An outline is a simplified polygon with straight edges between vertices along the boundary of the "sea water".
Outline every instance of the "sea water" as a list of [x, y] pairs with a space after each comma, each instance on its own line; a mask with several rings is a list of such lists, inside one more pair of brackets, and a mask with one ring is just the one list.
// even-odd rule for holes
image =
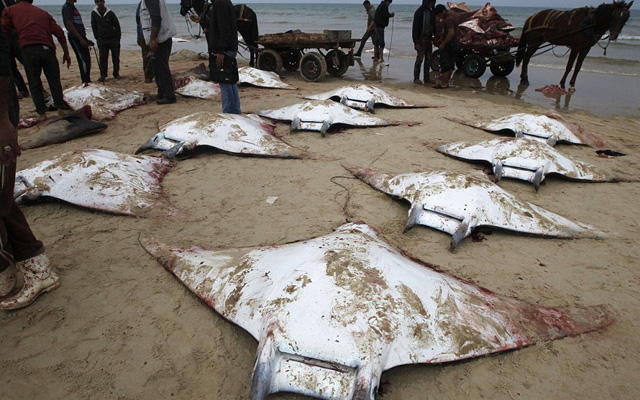
[[[550, 51], [540, 52], [531, 59], [529, 75], [531, 86], [523, 90], [518, 87], [520, 69], [516, 68], [507, 78], [492, 77], [489, 68], [480, 79], [472, 80], [455, 73], [453, 84], [482, 90], [494, 87], [501, 94], [507, 93], [515, 98], [554, 108], [581, 109], [607, 117], [616, 115], [629, 116], [640, 116], [640, 11], [632, 7], [629, 19], [617, 41], [602, 40], [592, 48], [583, 65], [576, 84], [577, 90], [567, 98], [560, 99], [565, 106], [557, 104], [558, 99], [547, 99], [533, 89], [539, 86], [558, 83], [567, 63], [568, 55], [566, 47], [553, 47]], [[247, 3], [258, 15], [260, 34], [279, 33], [295, 29], [305, 32], [321, 32], [326, 29], [337, 30], [351, 30], [353, 38], [359, 39], [365, 31], [366, 15], [360, 0], [348, 4], [299, 4], [293, 3], [255, 4]], [[345, 79], [362, 80], [388, 80], [394, 83], [412, 81], [415, 56], [411, 35], [413, 15], [418, 5], [392, 4], [389, 11], [396, 13], [385, 33], [385, 40], [390, 54], [386, 56], [389, 66], [373, 65], [370, 57], [372, 46], [370, 40], [366, 46], [361, 60], [345, 74]], [[206, 51], [206, 43], [198, 26], [179, 14], [179, 4], [168, 4], [178, 31], [177, 37], [188, 41], [174, 44], [173, 51], [185, 48], [199, 52]], [[107, 0], [107, 6], [111, 8], [119, 18], [123, 35], [122, 40], [123, 49], [137, 50], [135, 15], [137, 4], [112, 4]], [[519, 38], [525, 20], [542, 8], [499, 6], [496, 11], [516, 28], [511, 34]], [[90, 16], [93, 5], [77, 5], [91, 39]], [[43, 6], [62, 27], [61, 12], [62, 1], [60, 6]], [[248, 57], [247, 51], [241, 51], [240, 57]], [[371, 2], [377, 6], [378, 1]], [[470, 6], [475, 9], [481, 6]]]

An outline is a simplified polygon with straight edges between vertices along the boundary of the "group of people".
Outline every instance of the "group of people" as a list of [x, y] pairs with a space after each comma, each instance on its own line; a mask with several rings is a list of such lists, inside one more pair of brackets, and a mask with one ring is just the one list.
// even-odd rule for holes
[[[9, 310], [25, 307], [34, 302], [41, 294], [54, 290], [60, 286], [60, 279], [53, 270], [42, 243], [34, 235], [25, 217], [13, 198], [17, 156], [21, 154], [16, 127], [19, 119], [19, 108], [17, 88], [22, 96], [31, 96], [40, 120], [47, 120], [47, 110], [41, 76], [44, 71], [54, 104], [61, 115], [69, 109], [64, 100], [53, 36], [57, 39], [63, 52], [62, 61], [68, 68], [71, 63], [68, 43], [75, 52], [82, 82], [86, 84], [90, 83], [91, 59], [89, 49], [95, 44], [86, 37], [86, 30], [79, 12], [74, 4], [78, 0], [67, 0], [61, 10], [68, 35], [66, 39], [62, 29], [49, 13], [33, 5], [33, 0], [20, 0], [15, 4], [10, 0], [1, 0], [0, 57], [0, 309]], [[168, 104], [176, 102], [169, 61], [173, 37], [177, 32], [169, 13], [165, 0], [141, 0], [136, 11], [138, 42], [142, 50], [145, 82], [155, 80], [158, 90], [157, 104]], [[230, 0], [214, 0], [208, 13], [197, 19], [208, 32], [207, 40], [211, 57], [211, 68], [227, 68], [230, 59], [234, 60], [238, 49], [235, 9]], [[109, 52], [112, 57], [114, 78], [119, 78], [119, 59], [121, 30], [117, 16], [105, 4], [105, 0], [95, 0], [96, 7], [92, 10], [91, 25], [99, 52], [100, 82], [104, 82], [107, 76]], [[220, 82], [224, 112], [241, 114], [236, 77], [235, 81], [226, 79]], [[29, 85], [28, 90], [15, 64], [16, 59], [23, 64]], [[237, 65], [232, 63], [235, 73], [237, 78]]]
[[[440, 38], [437, 44], [440, 51], [440, 59], [439, 82], [433, 87], [439, 89], [447, 89], [455, 64], [455, 54], [459, 45], [456, 35], [457, 22], [455, 13], [451, 13], [444, 5], [435, 6], [435, 0], [422, 0], [422, 4], [414, 13], [412, 28], [412, 38], [417, 55], [414, 67], [414, 84], [427, 84], [431, 83], [430, 75], [431, 59], [434, 37]], [[385, 30], [389, 23], [390, 18], [394, 18], [394, 13], [389, 12], [389, 6], [393, 0], [382, 0], [377, 9], [368, 0], [364, 0], [363, 5], [367, 14], [367, 26], [358, 49], [353, 55], [360, 58], [367, 39], [371, 38], [374, 46], [373, 62], [384, 62]], [[440, 32], [436, 32], [436, 16], [441, 15], [442, 22]], [[419, 78], [423, 71], [423, 81]]]

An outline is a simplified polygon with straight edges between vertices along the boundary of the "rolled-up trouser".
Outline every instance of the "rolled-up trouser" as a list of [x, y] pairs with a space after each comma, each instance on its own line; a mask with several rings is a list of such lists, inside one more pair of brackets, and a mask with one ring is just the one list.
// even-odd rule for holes
[[449, 42], [442, 51], [440, 55], [440, 72], [444, 73], [453, 70], [455, 66], [456, 53], [458, 49], [458, 42], [454, 39]]
[[145, 79], [150, 81], [154, 78], [154, 74], [153, 69], [151, 62], [150, 49], [143, 38], [140, 38], [137, 42], [141, 49], [143, 63], [142, 63], [144, 75]]
[[37, 113], [41, 115], [47, 111], [46, 103], [44, 99], [44, 89], [42, 84], [41, 75], [44, 71], [55, 106], [60, 109], [65, 109], [66, 105], [63, 97], [63, 93], [60, 78], [60, 71], [58, 61], [56, 57], [54, 49], [41, 44], [22, 46], [24, 66], [32, 97]]
[[375, 46], [379, 47], [380, 49], [384, 49], [385, 47], [385, 41], [384, 37], [385, 33], [385, 28], [383, 27], [376, 27], [375, 29], [376, 39]]
[[[222, 109], [223, 113], [241, 114], [240, 100], [237, 85], [236, 83], [231, 84], [219, 83], [221, 91], [221, 95]], [[224, 52], [225, 56], [235, 58], [237, 53], [234, 51], [228, 51]]]

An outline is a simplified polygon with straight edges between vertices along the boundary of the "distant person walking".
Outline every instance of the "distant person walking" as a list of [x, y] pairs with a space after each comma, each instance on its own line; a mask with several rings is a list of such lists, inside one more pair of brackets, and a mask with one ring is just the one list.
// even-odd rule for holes
[[141, 2], [139, 2], [137, 7], [135, 19], [136, 19], [137, 33], [137, 43], [141, 49], [143, 73], [144, 73], [144, 83], [151, 83], [154, 77], [153, 68], [151, 62], [150, 49], [146, 42], [143, 34], [142, 27], [140, 20], [140, 14]]
[[2, 15], [2, 27], [6, 35], [15, 30], [18, 37], [18, 42], [23, 55], [25, 71], [27, 76], [32, 99], [40, 120], [46, 120], [47, 107], [44, 98], [44, 90], [40, 76], [44, 72], [47, 79], [54, 104], [60, 111], [69, 109], [64, 100], [60, 77], [59, 65], [55, 53], [55, 46], [52, 36], [56, 37], [63, 50], [63, 62], [70, 66], [70, 58], [66, 40], [62, 29], [48, 12], [32, 5], [32, 0], [21, 0], [17, 4], [6, 9]]
[[412, 37], [414, 44], [414, 48], [417, 52], [414, 68], [414, 84], [423, 84], [420, 80], [420, 76], [423, 60], [424, 62], [424, 84], [430, 83], [430, 76], [429, 76], [432, 47], [432, 36], [435, 26], [435, 14], [434, 10], [435, 0], [422, 0], [422, 5], [416, 11], [413, 18]]
[[354, 57], [360, 57], [364, 47], [368, 39], [371, 38], [373, 43], [375, 40], [375, 25], [374, 20], [376, 8], [372, 5], [369, 0], [364, 0], [363, 5], [367, 14], [367, 25], [366, 30], [361, 40], [360, 46], [354, 55]]
[[62, 8], [62, 17], [67, 30], [69, 43], [76, 55], [80, 72], [82, 83], [87, 84], [91, 82], [90, 74], [91, 66], [91, 60], [89, 51], [89, 47], [95, 46], [93, 42], [86, 38], [86, 30], [80, 13], [74, 5], [78, 0], [67, 0]]
[[376, 39], [375, 43], [374, 62], [384, 62], [385, 34], [385, 28], [388, 26], [390, 18], [394, 17], [395, 13], [390, 13], [388, 8], [392, 1], [393, 0], [383, 0], [376, 10], [374, 18]]
[[99, 82], [104, 82], [108, 72], [108, 63], [109, 53], [111, 51], [113, 67], [113, 77], [117, 79], [120, 78], [119, 72], [120, 66], [120, 48], [121, 30], [118, 18], [113, 11], [105, 6], [105, 0], [95, 0], [96, 5], [91, 14], [91, 24], [93, 33], [96, 40], [99, 52], [99, 63], [100, 75]]
[[153, 68], [158, 93], [157, 104], [171, 104], [176, 102], [176, 98], [174, 88], [169, 62], [172, 46], [172, 39], [177, 33], [176, 28], [171, 18], [170, 13], [164, 0], [142, 0], [140, 11], [140, 18], [143, 34], [151, 52], [151, 61]]

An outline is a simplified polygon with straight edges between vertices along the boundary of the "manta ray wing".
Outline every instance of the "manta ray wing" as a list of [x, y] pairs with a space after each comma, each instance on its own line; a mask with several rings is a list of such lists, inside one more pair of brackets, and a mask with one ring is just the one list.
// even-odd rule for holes
[[86, 150], [63, 154], [53, 159], [44, 161], [32, 167], [18, 172], [16, 176], [14, 196], [19, 204], [42, 197], [53, 197], [83, 207], [124, 215], [135, 215], [138, 210], [149, 207], [158, 202], [158, 198], [162, 192], [161, 181], [172, 165], [172, 161], [160, 158], [147, 156], [135, 156], [103, 150]]
[[537, 190], [542, 180], [549, 174], [558, 174], [570, 179], [577, 180], [601, 182], [617, 182], [618, 178], [589, 164], [564, 155], [554, 148], [545, 143], [533, 140], [528, 140], [524, 138], [498, 138], [477, 143], [461, 142], [439, 146], [436, 151], [450, 156], [471, 161], [483, 161], [491, 163], [495, 176], [494, 180], [497, 181], [503, 177], [525, 180], [533, 183]]
[[167, 150], [165, 156], [172, 158], [188, 150], [192, 150], [198, 146], [210, 146], [229, 153], [287, 158], [307, 158], [310, 154], [289, 145], [280, 139], [274, 136], [274, 126], [256, 115], [216, 114], [208, 112], [199, 112], [178, 118], [161, 127], [161, 131], [153, 137], [136, 151], [136, 153], [149, 149]]
[[326, 100], [331, 99], [339, 101], [343, 104], [353, 108], [368, 111], [374, 113], [375, 105], [382, 104], [390, 107], [409, 108], [434, 107], [431, 106], [413, 103], [389, 94], [382, 90], [374, 86], [358, 84], [346, 86], [327, 92], [315, 95], [307, 96], [305, 98], [313, 100]]
[[323, 101], [309, 101], [273, 110], [263, 110], [258, 112], [259, 115], [278, 120], [291, 121], [293, 130], [305, 130], [320, 131], [324, 136], [330, 127], [334, 125], [339, 124], [362, 127], [367, 126], [379, 126], [398, 125], [398, 123], [385, 120], [348, 107], [330, 100]]
[[85, 106], [73, 112], [53, 119], [45, 126], [29, 137], [25, 140], [21, 142], [21, 148], [26, 149], [36, 148], [46, 146], [50, 144], [61, 143], [83, 136], [101, 131], [109, 127], [106, 124], [91, 120], [91, 110], [90, 106]]
[[602, 307], [589, 308], [580, 319], [560, 310], [537, 306], [499, 295], [431, 268], [425, 263], [406, 257], [380, 239], [372, 229], [362, 224], [345, 224], [330, 235], [278, 246], [210, 251], [199, 248], [182, 249], [165, 246], [152, 239], [140, 238], [142, 246], [202, 300], [227, 319], [247, 330], [259, 342], [250, 399], [260, 400], [275, 392], [289, 391], [326, 399], [374, 399], [382, 371], [398, 365], [416, 363], [437, 363], [459, 360], [526, 346], [541, 340], [550, 340], [600, 329], [613, 321]]
[[515, 136], [524, 136], [533, 139], [546, 142], [553, 146], [557, 142], [561, 142], [573, 144], [584, 144], [582, 140], [577, 136], [561, 122], [548, 116], [522, 113], [518, 113], [500, 118], [486, 123], [475, 124], [476, 126], [486, 131], [502, 134], [509, 134]]
[[417, 224], [429, 226], [453, 235], [451, 250], [465, 237], [471, 234], [476, 226], [490, 226], [522, 233], [552, 237], [569, 238], [589, 237], [594, 238], [605, 237], [604, 233], [588, 225], [571, 221], [559, 215], [517, 198], [483, 177], [445, 172], [389, 174], [374, 170], [349, 166], [345, 166], [352, 174], [377, 189], [390, 195], [408, 200], [411, 204], [408, 223], [405, 231]]
[[296, 90], [297, 88], [282, 81], [279, 75], [274, 72], [261, 70], [253, 67], [246, 66], [238, 69], [239, 77], [238, 84], [245, 84], [260, 87], [280, 89]]
[[128, 108], [144, 103], [145, 99], [143, 94], [138, 92], [89, 83], [85, 85], [70, 87], [63, 92], [64, 100], [75, 110], [90, 104], [93, 116], [97, 120], [109, 119], [113, 117], [119, 112]]
[[185, 77], [174, 81], [175, 92], [183, 96], [204, 99], [220, 99], [221, 90], [218, 84], [214, 82], [206, 81], [193, 76], [187, 76]]

